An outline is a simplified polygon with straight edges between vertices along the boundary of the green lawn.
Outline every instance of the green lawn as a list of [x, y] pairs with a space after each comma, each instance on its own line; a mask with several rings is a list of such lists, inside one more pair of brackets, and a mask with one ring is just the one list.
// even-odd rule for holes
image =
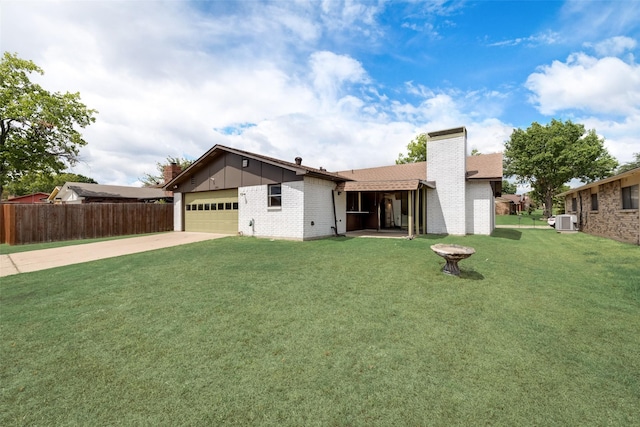
[[[271, 241], [248, 238], [225, 238], [107, 260], [2, 278], [0, 291], [0, 425], [293, 425], [365, 426], [471, 425], [538, 426], [640, 425], [640, 248], [582, 234], [563, 234], [531, 229], [498, 229], [494, 236], [424, 237], [412, 240], [339, 238], [308, 242]], [[478, 253], [461, 263], [461, 279], [441, 274], [442, 260], [428, 248], [439, 241], [471, 245]]]
[[546, 228], [551, 229], [547, 222], [546, 218], [544, 218], [541, 211], [537, 211], [531, 214], [525, 213], [518, 215], [496, 215], [496, 225], [507, 225], [518, 226], [535, 227]]

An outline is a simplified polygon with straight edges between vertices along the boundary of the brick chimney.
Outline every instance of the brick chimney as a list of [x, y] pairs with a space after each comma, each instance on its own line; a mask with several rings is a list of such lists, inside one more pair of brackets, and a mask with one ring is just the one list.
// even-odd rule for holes
[[181, 173], [182, 170], [181, 167], [175, 162], [168, 165], [165, 165], [163, 170], [164, 184], [165, 185]]

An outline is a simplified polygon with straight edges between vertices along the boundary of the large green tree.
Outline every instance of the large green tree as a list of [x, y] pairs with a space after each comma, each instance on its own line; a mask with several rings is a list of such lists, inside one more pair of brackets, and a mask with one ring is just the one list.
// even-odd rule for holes
[[177, 158], [168, 156], [165, 162], [156, 162], [156, 167], [157, 172], [155, 174], [145, 173], [144, 177], [140, 179], [144, 187], [151, 187], [160, 186], [164, 184], [164, 167], [174, 163], [180, 166], [181, 170], [184, 170], [192, 164], [194, 160], [188, 160], [184, 158]]
[[0, 195], [4, 186], [30, 172], [37, 172], [47, 174], [59, 173], [77, 162], [80, 147], [87, 144], [77, 128], [83, 128], [95, 121], [94, 115], [96, 111], [88, 108], [81, 102], [79, 93], [51, 93], [29, 79], [31, 73], [43, 74], [43, 70], [31, 61], [18, 58], [17, 55], [5, 52], [0, 62]]
[[506, 180], [502, 180], [502, 193], [505, 194], [516, 194], [517, 190], [517, 185]]
[[504, 162], [504, 171], [506, 176], [512, 176], [522, 183], [530, 183], [534, 192], [539, 195], [545, 204], [544, 216], [550, 216], [554, 196], [562, 186], [574, 178], [586, 182], [611, 176], [618, 165], [616, 159], [610, 155], [604, 146], [604, 140], [598, 137], [595, 130], [585, 131], [584, 125], [573, 123], [569, 120], [565, 122], [553, 119], [548, 125], [541, 125], [535, 122], [526, 130], [518, 129], [514, 130], [509, 140], [505, 143]]
[[80, 182], [98, 184], [94, 179], [81, 175], [72, 173], [48, 174], [37, 172], [28, 172], [19, 179], [8, 183], [6, 187], [7, 193], [13, 196], [17, 196], [30, 194], [38, 192], [42, 192], [51, 193], [56, 186], [61, 186], [68, 182]]
[[413, 163], [417, 162], [426, 161], [427, 149], [427, 133], [421, 133], [416, 136], [407, 146], [407, 155], [400, 153], [398, 159], [396, 160], [396, 164], [400, 164]]

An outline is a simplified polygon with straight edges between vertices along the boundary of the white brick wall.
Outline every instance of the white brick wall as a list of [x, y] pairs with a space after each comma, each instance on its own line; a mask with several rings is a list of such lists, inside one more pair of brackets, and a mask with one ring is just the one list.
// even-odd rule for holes
[[427, 143], [427, 181], [435, 181], [436, 188], [427, 190], [427, 233], [462, 235], [466, 234], [466, 134], [453, 134], [447, 138], [429, 139]]
[[244, 187], [238, 188], [239, 218], [238, 230], [245, 236], [268, 237], [301, 240], [303, 239], [304, 197], [303, 189], [304, 181], [282, 183], [282, 207], [268, 208], [268, 185]]
[[493, 192], [490, 183], [486, 182], [467, 182], [466, 189], [467, 189], [466, 212], [466, 230], [467, 234], [475, 234], [490, 235], [494, 228], [494, 220], [493, 209], [494, 203]]
[[[305, 182], [304, 191], [305, 195], [304, 206], [304, 239], [310, 239], [329, 236], [334, 234], [333, 228], [335, 225], [332, 195], [335, 185], [333, 182], [314, 178], [305, 178]], [[339, 234], [342, 225], [343, 230], [342, 233], [346, 232], [346, 194], [339, 195], [335, 192], [337, 213], [341, 204], [343, 207], [339, 212], [344, 215], [337, 215], [338, 229]]]
[[[288, 182], [282, 184], [282, 206], [278, 208], [268, 208], [268, 185], [240, 187], [238, 191], [239, 195], [239, 231], [246, 236], [300, 240], [311, 239], [333, 235], [334, 218], [332, 198], [332, 192], [335, 187], [334, 182], [305, 177], [304, 181]], [[336, 209], [338, 213], [338, 230], [340, 234], [346, 232], [346, 193], [336, 194]]]
[[174, 217], [174, 231], [184, 231], [182, 216], [183, 214], [183, 206], [182, 202], [183, 200], [182, 193], [175, 193], [175, 191], [173, 195], [174, 203], [173, 207]]

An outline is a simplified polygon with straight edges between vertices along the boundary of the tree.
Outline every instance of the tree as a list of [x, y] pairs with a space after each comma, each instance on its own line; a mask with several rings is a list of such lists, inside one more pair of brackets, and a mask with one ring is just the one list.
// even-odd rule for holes
[[505, 176], [515, 176], [520, 183], [529, 182], [534, 192], [538, 194], [544, 202], [544, 216], [550, 216], [554, 196], [562, 185], [575, 178], [588, 182], [607, 177], [612, 175], [618, 163], [608, 152], [594, 130], [586, 132], [583, 124], [574, 124], [569, 120], [564, 122], [553, 119], [550, 124], [543, 126], [535, 122], [526, 130], [518, 129], [514, 130], [509, 140], [505, 143], [504, 162]]
[[145, 173], [144, 177], [140, 179], [144, 187], [151, 187], [160, 186], [164, 184], [164, 167], [174, 163], [180, 166], [183, 171], [193, 163], [193, 160], [188, 160], [184, 158], [176, 158], [168, 156], [165, 163], [156, 162], [157, 170], [158, 173], [156, 175]]
[[89, 109], [81, 102], [79, 93], [50, 93], [37, 84], [30, 81], [30, 73], [43, 74], [43, 70], [31, 61], [18, 58], [15, 54], [5, 52], [0, 62], [0, 195], [6, 184], [19, 178], [32, 171], [46, 174], [59, 173], [78, 161], [79, 148], [87, 144], [76, 127], [84, 128], [95, 121], [96, 110]]
[[480, 153], [478, 149], [474, 148], [471, 152], [471, 156], [477, 156], [483, 154], [481, 153]]
[[19, 179], [7, 184], [6, 189], [9, 195], [17, 196], [41, 192], [51, 193], [56, 186], [61, 186], [68, 182], [80, 182], [98, 184], [94, 179], [81, 175], [72, 173], [52, 174], [48, 174], [37, 172], [28, 172]]
[[426, 161], [427, 145], [427, 133], [421, 133], [407, 145], [407, 149], [408, 153], [405, 157], [401, 152], [397, 160], [396, 159], [396, 164], [400, 164], [413, 163], [417, 162]]
[[633, 161], [623, 164], [617, 169], [616, 173], [619, 174], [636, 168], [640, 168], [640, 153], [634, 153], [635, 161]]
[[517, 185], [509, 182], [510, 181], [504, 180], [502, 182], [502, 193], [507, 194], [516, 194], [517, 190]]

